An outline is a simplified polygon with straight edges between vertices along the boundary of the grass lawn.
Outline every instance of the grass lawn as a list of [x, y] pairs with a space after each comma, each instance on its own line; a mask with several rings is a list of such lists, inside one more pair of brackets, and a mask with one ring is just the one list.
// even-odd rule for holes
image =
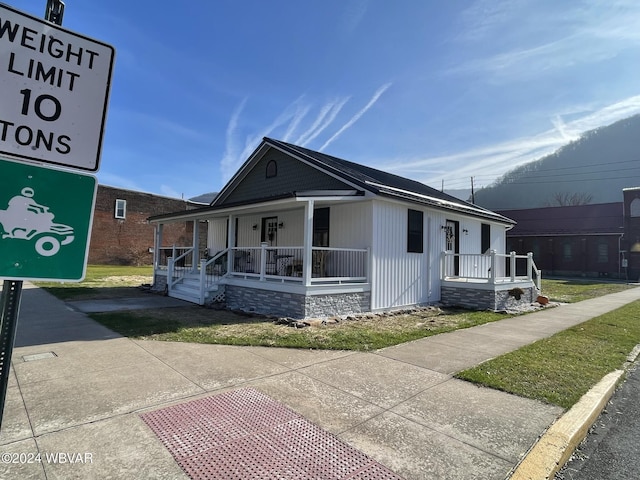
[[337, 323], [300, 328], [277, 324], [263, 317], [241, 315], [233, 312], [212, 310], [195, 306], [176, 309], [139, 310], [126, 312], [91, 314], [92, 318], [122, 335], [146, 339], [199, 343], [323, 349], [337, 349], [367, 351], [385, 347], [461, 328], [465, 328], [506, 318], [505, 314], [450, 309], [441, 311], [437, 309], [407, 314], [388, 316], [373, 316], [357, 320], [349, 320]]
[[568, 409], [607, 373], [619, 368], [624, 364], [626, 357], [640, 340], [640, 300], [588, 321], [552, 336], [459, 373], [458, 378], [519, 395], [555, 404]]
[[[299, 329], [277, 324], [260, 316], [241, 315], [233, 312], [208, 309], [193, 305], [187, 307], [92, 314], [92, 318], [125, 336], [158, 340], [219, 344], [271, 346], [324, 349], [372, 350], [450, 331], [508, 318], [505, 314], [489, 312], [476, 312], [457, 309], [429, 310], [401, 315], [381, 316]], [[151, 295], [133, 287], [151, 282], [152, 267], [95, 266], [89, 265], [85, 281], [78, 283], [54, 284], [39, 284], [58, 297], [67, 301], [100, 298], [120, 298], [128, 296]], [[579, 280], [543, 280], [543, 293], [553, 299], [569, 300], [573, 298], [583, 299], [615, 292], [630, 286], [623, 284], [590, 282]]]
[[624, 283], [605, 282], [583, 279], [542, 279], [542, 294], [548, 297], [552, 301], [566, 303], [572, 303], [624, 290], [632, 287]]
[[153, 279], [153, 266], [123, 266], [101, 265], [88, 265], [83, 282], [36, 282], [36, 284], [63, 300], [71, 300], [105, 298], [116, 298], [126, 296], [133, 296], [137, 294], [131, 287], [139, 286], [145, 283], [151, 283]]

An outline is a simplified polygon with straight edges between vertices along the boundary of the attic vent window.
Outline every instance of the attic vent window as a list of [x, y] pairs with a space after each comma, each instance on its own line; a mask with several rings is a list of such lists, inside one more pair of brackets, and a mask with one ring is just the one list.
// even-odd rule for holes
[[277, 176], [277, 164], [275, 160], [271, 160], [267, 163], [266, 170], [266, 178], [272, 178]]

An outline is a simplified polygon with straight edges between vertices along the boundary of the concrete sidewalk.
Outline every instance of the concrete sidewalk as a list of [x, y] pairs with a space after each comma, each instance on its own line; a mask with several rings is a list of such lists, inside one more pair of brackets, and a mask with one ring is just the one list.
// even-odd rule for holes
[[[640, 288], [433, 337], [369, 353], [221, 346], [131, 340], [117, 335], [42, 290], [25, 285], [0, 444], [0, 479], [187, 478], [161, 443], [138, 414], [241, 387], [252, 387], [284, 404], [407, 479], [504, 479], [550, 424], [562, 414], [562, 409], [470, 384], [451, 377], [453, 373], [575, 325], [640, 298]], [[62, 452], [81, 454], [85, 463], [56, 462], [44, 455]]]

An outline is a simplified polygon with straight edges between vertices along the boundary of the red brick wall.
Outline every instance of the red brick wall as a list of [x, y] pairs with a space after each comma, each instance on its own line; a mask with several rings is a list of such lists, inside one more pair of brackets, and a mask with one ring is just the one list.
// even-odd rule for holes
[[[149, 216], [186, 210], [190, 208], [187, 201], [99, 185], [97, 193], [90, 244], [88, 264], [149, 265], [153, 263], [153, 254], [149, 251], [154, 245], [154, 226], [146, 222]], [[192, 222], [164, 225], [163, 245], [191, 246], [193, 229]], [[126, 219], [115, 219], [115, 207], [116, 199], [126, 200]]]

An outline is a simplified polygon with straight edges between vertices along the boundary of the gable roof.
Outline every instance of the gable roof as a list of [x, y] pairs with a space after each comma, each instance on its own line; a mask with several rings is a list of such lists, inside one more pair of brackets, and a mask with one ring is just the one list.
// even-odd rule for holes
[[373, 168], [275, 139], [264, 137], [263, 141], [228, 184], [223, 189], [212, 205], [221, 204], [229, 193], [242, 178], [241, 173], [244, 169], [249, 169], [258, 152], [268, 146], [279, 150], [291, 156], [314, 166], [347, 182], [377, 195], [389, 197], [404, 201], [488, 219], [510, 225], [516, 223], [507, 217], [449, 195], [419, 182]]
[[508, 236], [540, 236], [614, 234], [621, 235], [623, 231], [623, 202], [613, 202], [615, 203], [595, 204], [575, 206], [550, 207], [516, 210], [511, 210], [500, 212], [518, 221], [517, 225], [508, 232]]

